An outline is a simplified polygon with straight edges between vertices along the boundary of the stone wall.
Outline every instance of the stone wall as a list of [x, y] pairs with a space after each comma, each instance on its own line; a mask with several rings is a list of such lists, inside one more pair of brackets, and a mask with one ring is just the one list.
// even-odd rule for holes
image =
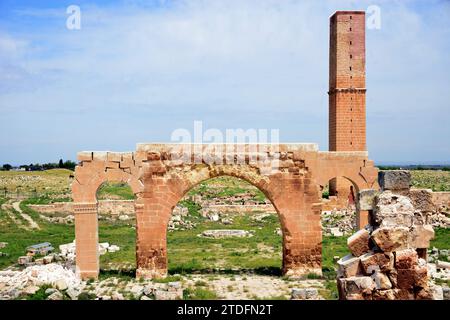
[[[135, 211], [134, 206], [134, 200], [98, 200], [98, 213], [105, 215], [120, 215], [124, 214], [129, 215], [134, 215]], [[41, 205], [29, 205], [30, 208], [40, 213], [48, 214], [55, 213], [62, 213], [73, 214], [73, 202], [58, 202], [53, 204]]]
[[409, 181], [410, 177], [408, 171], [386, 171], [379, 174], [379, 183], [382, 188], [381, 193], [371, 192], [360, 192], [360, 207], [369, 211], [369, 224], [348, 238], [347, 242], [351, 253], [338, 261], [338, 277], [337, 282], [340, 300], [394, 300], [435, 299], [440, 296], [437, 292], [440, 288], [431, 284], [426, 261], [427, 250], [430, 241], [434, 236], [434, 231], [431, 225], [427, 224], [427, 218], [428, 212], [424, 203], [418, 201], [419, 197], [413, 200], [410, 195], [418, 195], [409, 189]]

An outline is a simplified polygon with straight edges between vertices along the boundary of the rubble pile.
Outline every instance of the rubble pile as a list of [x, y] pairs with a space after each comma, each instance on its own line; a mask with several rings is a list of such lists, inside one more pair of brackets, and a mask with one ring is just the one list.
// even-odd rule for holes
[[321, 212], [321, 217], [322, 229], [323, 235], [340, 237], [341, 236], [350, 235], [353, 231], [355, 227], [355, 208], [346, 208], [342, 209], [325, 210]]
[[189, 213], [188, 208], [181, 206], [177, 205], [173, 210], [171, 218], [168, 225], [168, 230], [169, 232], [179, 230], [186, 230], [193, 229], [196, 225], [195, 223], [191, 221], [186, 219]]
[[358, 300], [435, 299], [443, 299], [443, 288], [433, 284], [430, 278], [429, 267], [426, 260], [427, 250], [430, 241], [434, 236], [434, 231], [431, 225], [427, 223], [427, 212], [421, 208], [415, 201], [405, 194], [409, 194], [409, 171], [386, 171], [379, 174], [379, 183], [382, 189], [381, 193], [375, 194], [373, 201], [362, 199], [364, 203], [373, 203], [373, 208], [367, 208], [369, 212], [369, 225], [349, 237], [347, 243], [351, 253], [338, 261], [338, 277], [337, 281], [340, 300]]
[[67, 268], [59, 264], [53, 263], [45, 265], [36, 265], [30, 266], [21, 271], [13, 271], [9, 270], [5, 271], [0, 271], [0, 300], [4, 300], [15, 299], [19, 297], [23, 294], [33, 294], [38, 291], [41, 286], [46, 285], [52, 286], [55, 290], [54, 293], [61, 291], [67, 291], [68, 293], [79, 292], [82, 286], [82, 282], [76, 274], [74, 268]]

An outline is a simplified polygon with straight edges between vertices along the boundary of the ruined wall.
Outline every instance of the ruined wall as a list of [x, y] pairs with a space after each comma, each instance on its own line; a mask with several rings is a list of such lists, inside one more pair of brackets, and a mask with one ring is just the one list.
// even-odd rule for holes
[[434, 238], [434, 231], [431, 225], [427, 224], [427, 218], [428, 212], [422, 208], [420, 203], [411, 199], [407, 194], [411, 194], [409, 187], [409, 171], [386, 171], [379, 174], [379, 181], [382, 189], [380, 193], [363, 191], [360, 195], [360, 202], [359, 207], [369, 211], [369, 224], [348, 238], [348, 246], [351, 253], [338, 261], [338, 277], [337, 282], [340, 299], [349, 300], [393, 300], [434, 299], [434, 288], [430, 286], [426, 258], [430, 240]]
[[[134, 215], [134, 200], [98, 200], [98, 214], [107, 215], [119, 215], [123, 214], [130, 215]], [[28, 205], [28, 207], [38, 212], [43, 213], [49, 214], [54, 213], [63, 213], [72, 214], [74, 209], [73, 208], [73, 202], [57, 202], [57, 203], [42, 205]]]

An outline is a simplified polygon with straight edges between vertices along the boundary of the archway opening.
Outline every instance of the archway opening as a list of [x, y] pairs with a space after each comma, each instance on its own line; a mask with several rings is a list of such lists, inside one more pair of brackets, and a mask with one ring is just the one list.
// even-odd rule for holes
[[[323, 237], [323, 247], [325, 251], [332, 247], [336, 243], [345, 242], [346, 237], [350, 236], [354, 231], [356, 227], [356, 206], [357, 196], [359, 189], [355, 182], [348, 178], [340, 175], [329, 180], [328, 184], [319, 186], [322, 192], [322, 205], [321, 220]], [[328, 254], [323, 254], [323, 263], [324, 269], [328, 268], [332, 262], [329, 258], [333, 258]], [[343, 247], [346, 247], [344, 243]]]
[[136, 260], [136, 222], [134, 204], [135, 196], [131, 188], [128, 184], [120, 182], [105, 182], [97, 189], [98, 213], [98, 227], [100, 263], [100, 277], [106, 277], [110, 275], [117, 275], [128, 276], [131, 278], [135, 278]]
[[186, 273], [229, 273], [233, 274], [242, 273], [281, 275], [282, 259], [282, 231], [278, 215], [273, 205], [260, 190], [251, 184], [241, 179], [228, 176], [221, 176], [204, 181], [190, 190], [181, 200], [174, 209], [168, 227], [167, 242], [169, 274]]

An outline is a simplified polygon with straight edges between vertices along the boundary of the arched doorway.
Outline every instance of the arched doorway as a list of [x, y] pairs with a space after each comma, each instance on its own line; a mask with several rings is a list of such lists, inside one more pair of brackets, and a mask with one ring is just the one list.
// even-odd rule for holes
[[168, 225], [167, 239], [168, 267], [169, 274], [198, 272], [207, 273], [229, 273], [246, 272], [281, 275], [282, 265], [282, 230], [278, 213], [267, 197], [257, 188], [244, 180], [228, 176], [220, 176], [202, 182], [190, 189], [175, 207]]

